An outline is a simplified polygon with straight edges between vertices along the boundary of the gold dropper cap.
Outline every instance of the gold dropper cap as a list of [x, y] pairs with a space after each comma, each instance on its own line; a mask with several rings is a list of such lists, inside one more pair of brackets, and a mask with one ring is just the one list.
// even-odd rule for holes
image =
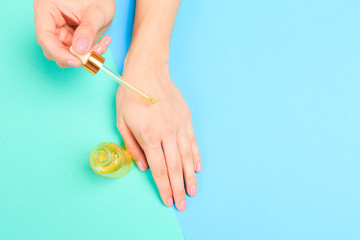
[[105, 61], [105, 59], [100, 55], [93, 51], [84, 55], [80, 55], [75, 52], [71, 46], [70, 48], [70, 52], [72, 52], [72, 53], [80, 58], [83, 64], [83, 68], [87, 70], [89, 72], [94, 75], [99, 71]]
[[94, 52], [91, 52], [90, 56], [86, 62], [87, 63], [83, 64], [83, 68], [90, 72], [91, 74], [95, 75], [100, 69], [105, 61], [105, 59], [100, 55], [93, 51]]
[[95, 52], [90, 52], [83, 55], [78, 54], [74, 50], [71, 45], [70, 50], [70, 52], [76, 56], [81, 60], [83, 68], [87, 70], [89, 72], [94, 75], [101, 69], [105, 74], [120, 84], [124, 86], [135, 93], [139, 94], [141, 96], [146, 99], [146, 100], [152, 104], [153, 104], [157, 103], [155, 99], [142, 92], [122, 79], [122, 77], [108, 68], [104, 65], [105, 59], [100, 55]]

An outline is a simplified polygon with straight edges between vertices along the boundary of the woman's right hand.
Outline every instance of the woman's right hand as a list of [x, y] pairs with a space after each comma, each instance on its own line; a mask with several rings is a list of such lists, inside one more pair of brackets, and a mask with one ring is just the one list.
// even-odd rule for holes
[[81, 66], [81, 61], [69, 51], [69, 47], [73, 46], [74, 50], [79, 54], [84, 54], [92, 50], [100, 54], [104, 54], [111, 40], [109, 36], [102, 38], [97, 44], [93, 45], [105, 32], [110, 26], [114, 16], [115, 10], [115, 4], [114, 0], [74, 0], [70, 1], [66, 0], [35, 0], [33, 5], [35, 14], [34, 22], [35, 22], [37, 41], [42, 48], [45, 56], [49, 59], [55, 61], [59, 66], [63, 68], [72, 66], [77, 67]]

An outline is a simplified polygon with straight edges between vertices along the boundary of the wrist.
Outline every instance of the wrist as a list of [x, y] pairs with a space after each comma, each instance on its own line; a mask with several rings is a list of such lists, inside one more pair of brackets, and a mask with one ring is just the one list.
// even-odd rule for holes
[[125, 59], [124, 66], [129, 67], [136, 66], [136, 68], [140, 68], [155, 69], [168, 69], [168, 65], [170, 53], [169, 52], [169, 48], [163, 47], [159, 47], [153, 44], [144, 42], [138, 43], [135, 41], [133, 41], [129, 49]]
[[166, 52], [153, 52], [154, 49], [140, 48], [135, 48], [133, 44], [129, 50], [127, 54], [125, 59], [124, 64], [123, 76], [125, 80], [131, 82], [135, 86], [142, 87], [147, 84], [153, 85], [159, 83], [166, 81], [170, 79], [168, 59], [168, 54], [166, 57]]

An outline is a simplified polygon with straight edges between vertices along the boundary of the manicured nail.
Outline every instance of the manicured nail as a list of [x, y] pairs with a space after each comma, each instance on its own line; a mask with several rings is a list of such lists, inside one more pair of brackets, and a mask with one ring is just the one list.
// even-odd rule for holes
[[78, 38], [75, 45], [77, 45], [75, 46], [85, 52], [86, 51], [88, 47], [88, 43], [87, 39], [81, 37], [79, 38]]
[[95, 50], [97, 53], [101, 55], [102, 53], [103, 55], [104, 48], [103, 47], [99, 45], [99, 46], [96, 47]]
[[145, 171], [145, 168], [143, 164], [139, 161], [138, 160], [137, 164], [139, 168], [141, 171]]
[[108, 45], [109, 45], [112, 40], [112, 38], [110, 37], [106, 37], [105, 44]]
[[197, 192], [196, 186], [194, 185], [190, 187], [190, 194], [191, 196], [195, 196]]
[[184, 211], [186, 208], [186, 200], [182, 200], [180, 204], [180, 208], [179, 209], [180, 211]]
[[72, 66], [75, 67], [80, 67], [81, 65], [79, 62], [71, 60], [70, 59], [67, 63]]
[[173, 206], [173, 199], [174, 198], [170, 197], [167, 202], [167, 206], [169, 207]]
[[201, 164], [199, 161], [196, 166], [196, 171], [199, 172], [202, 170], [201, 165]]

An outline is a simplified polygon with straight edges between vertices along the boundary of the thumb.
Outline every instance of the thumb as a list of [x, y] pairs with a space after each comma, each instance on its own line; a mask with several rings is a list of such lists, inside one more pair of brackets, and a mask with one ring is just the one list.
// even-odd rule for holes
[[76, 29], [73, 36], [72, 45], [75, 51], [79, 54], [86, 54], [89, 50], [94, 42], [97, 40], [96, 37], [98, 35], [98, 31], [102, 28], [102, 24], [98, 24], [104, 22], [104, 17], [101, 13], [101, 11], [95, 10], [97, 9], [91, 10], [90, 9], [85, 12], [80, 21], [79, 25]]

